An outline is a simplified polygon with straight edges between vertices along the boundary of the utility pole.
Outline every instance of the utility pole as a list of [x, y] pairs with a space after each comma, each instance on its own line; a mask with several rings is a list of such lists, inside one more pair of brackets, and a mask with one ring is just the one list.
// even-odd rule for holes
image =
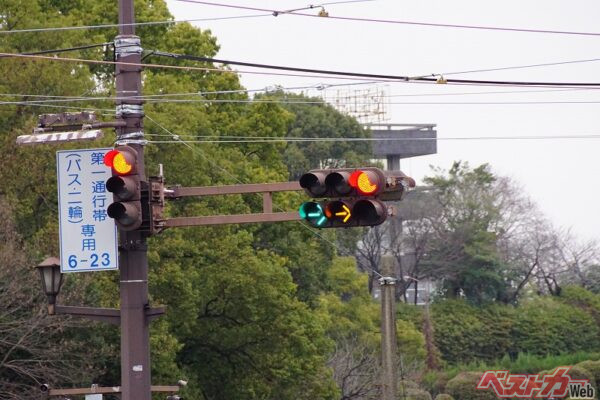
[[[148, 290], [148, 269], [146, 233], [140, 230], [128, 231], [120, 230], [119, 235], [120, 303], [121, 345], [121, 383], [123, 400], [151, 400], [150, 350], [149, 343]], [[141, 68], [141, 58], [142, 50], [140, 38], [135, 33], [134, 0], [119, 0], [119, 34], [115, 39], [115, 61], [139, 65], [127, 65], [115, 64], [117, 100], [116, 110], [117, 118], [125, 122], [125, 126], [116, 128], [117, 145], [129, 144], [137, 153], [136, 168], [142, 182], [146, 182], [144, 158], [143, 107], [140, 97], [142, 93]]]
[[[382, 352], [382, 389], [381, 400], [395, 400], [397, 391], [397, 381], [396, 362], [397, 346], [396, 339], [395, 292], [396, 278], [389, 276], [382, 276], [379, 280], [381, 291], [381, 330]], [[384, 270], [384, 275], [388, 275]]]

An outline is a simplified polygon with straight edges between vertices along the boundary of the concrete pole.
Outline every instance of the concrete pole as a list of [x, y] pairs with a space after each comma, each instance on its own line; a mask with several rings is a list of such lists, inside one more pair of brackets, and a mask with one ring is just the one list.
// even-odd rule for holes
[[[145, 315], [148, 305], [148, 272], [146, 234], [138, 231], [126, 232], [120, 230], [119, 240], [121, 347], [121, 378], [122, 400], [151, 400], [151, 390], [149, 332], [149, 318]], [[142, 182], [146, 182], [144, 158], [143, 109], [142, 102], [138, 96], [142, 95], [141, 66], [116, 64], [116, 72], [117, 106], [117, 117], [126, 123], [124, 127], [117, 128], [117, 144], [127, 144], [137, 151], [137, 170]], [[115, 54], [117, 62], [122, 62], [140, 64], [142, 50], [139, 37], [135, 35], [134, 0], [119, 0], [119, 34], [115, 39]]]
[[397, 349], [396, 335], [395, 296], [395, 291], [396, 279], [390, 276], [385, 276], [379, 279], [381, 291], [381, 324], [382, 360], [382, 400], [396, 400], [397, 386], [396, 357]]

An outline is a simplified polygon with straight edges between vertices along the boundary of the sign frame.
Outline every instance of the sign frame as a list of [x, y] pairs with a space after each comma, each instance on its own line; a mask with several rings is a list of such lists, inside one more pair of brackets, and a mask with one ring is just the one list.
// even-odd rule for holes
[[[56, 152], [59, 233], [60, 259], [62, 273], [118, 270], [118, 245], [117, 228], [114, 220], [106, 215], [106, 209], [112, 201], [112, 194], [105, 189], [105, 181], [112, 175], [112, 171], [103, 164], [102, 159], [104, 154], [113, 148], [95, 148], [91, 149], [61, 150]], [[90, 204], [93, 212], [85, 212]], [[85, 163], [84, 158], [91, 162]], [[74, 236], [79, 238], [78, 243]]]

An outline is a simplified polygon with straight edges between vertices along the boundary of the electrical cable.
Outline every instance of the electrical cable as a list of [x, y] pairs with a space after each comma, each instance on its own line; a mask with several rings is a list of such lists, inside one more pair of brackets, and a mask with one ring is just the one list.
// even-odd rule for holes
[[282, 138], [262, 139], [237, 139], [233, 140], [223, 139], [181, 140], [178, 136], [176, 140], [163, 140], [149, 141], [149, 143], [162, 144], [185, 143], [185, 144], [196, 143], [212, 144], [217, 143], [229, 144], [254, 143], [260, 144], [270, 143], [319, 142], [412, 142], [435, 141], [471, 141], [475, 140], [480, 141], [485, 140], [497, 141], [514, 140], [559, 140], [582, 139], [600, 139], [600, 134], [574, 134], [572, 135], [548, 135], [496, 136], [462, 137], [440, 137], [430, 138], [426, 137], [408, 138], [327, 138]]
[[[213, 71], [223, 73], [248, 73], [266, 75], [298, 76], [316, 78], [331, 78], [331, 76], [307, 75], [280, 73], [269, 73], [253, 71], [232, 71], [215, 68], [153, 64], [129, 63], [113, 61], [99, 60], [93, 60], [77, 58], [53, 57], [38, 55], [29, 55], [13, 53], [0, 53], [0, 56], [47, 60], [96, 64], [123, 65], [182, 70], [188, 70]], [[561, 87], [600, 87], [600, 83], [578, 82], [543, 82], [509, 81], [477, 80], [453, 79], [448, 79], [445, 83], [456, 84], [485, 85], [500, 86]], [[315, 70], [291, 67], [285, 67], [277, 66], [280, 68], [309, 71], [313, 73], [322, 73], [333, 75], [339, 79], [357, 79], [354, 77], [369, 78], [380, 78], [400, 82], [412, 81], [433, 83], [438, 81], [434, 78], [429, 78], [421, 77], [411, 78], [406, 76], [386, 75], [357, 73], [338, 71]], [[204, 57], [187, 56], [186, 57], [202, 58]]]
[[[90, 107], [65, 106], [61, 105], [49, 104], [40, 104], [33, 102], [10, 102], [6, 104], [6, 102], [0, 102], [0, 105], [9, 105], [7, 104], [14, 105], [21, 105], [31, 107], [46, 107], [53, 108], [68, 109], [88, 111], [100, 111], [106, 113], [113, 113], [110, 115], [113, 115], [117, 112], [113, 109], [105, 109]], [[102, 114], [105, 115], [107, 114]]]
[[93, 44], [59, 49], [45, 50], [33, 52], [26, 52], [21, 54], [28, 55], [38, 55], [58, 53], [74, 51], [82, 50], [113, 45], [113, 42], [104, 42], [106, 43]]
[[313, 9], [318, 8], [322, 8], [327, 5], [337, 5], [339, 4], [358, 3], [375, 1], [377, 0], [346, 0], [342, 1], [336, 1], [323, 3], [314, 5], [310, 5], [306, 7], [299, 8], [282, 11], [282, 13], [289, 13], [293, 12]]
[[[336, 76], [370, 78], [398, 81], [420, 81], [437, 83], [438, 79], [434, 77], [422, 76], [417, 76], [413, 77], [396, 75], [359, 73], [354, 72], [318, 69], [284, 66], [267, 64], [218, 59], [214, 58], [165, 52], [155, 50], [150, 54], [153, 56], [159, 56], [185, 60], [216, 63], [268, 69], [332, 75]], [[482, 80], [452, 79], [446, 79], [446, 83], [480, 83], [496, 85], [505, 84], [524, 86], [546, 86], [550, 84], [549, 82], [525, 82]], [[527, 68], [551, 65], [559, 65], [565, 63], [574, 63], [583, 62], [600, 61], [600, 59], [591, 59], [587, 60], [579, 60], [563, 62], [533, 65], [510, 67], [503, 67], [504, 69], [521, 68]], [[553, 85], [576, 86], [590, 86], [590, 84], [582, 83], [571, 83], [564, 82], [560, 83], [552, 83]], [[451, 74], [458, 74], [467, 73], [467, 70], [462, 72], [451, 72]], [[444, 76], [448, 74], [431, 74], [435, 76]], [[598, 82], [592, 85], [597, 86]], [[485, 70], [477, 70], [481, 72]]]
[[572, 64], [594, 62], [600, 61], [600, 58], [589, 59], [575, 60], [555, 62], [534, 64], [527, 65], [513, 66], [492, 68], [471, 70], [462, 71], [454, 72], [448, 72], [437, 74], [430, 74], [433, 76], [445, 76], [474, 73], [491, 72], [509, 70], [519, 69], [534, 68], [552, 66]]
[[[192, 104], [196, 103], [203, 104], [274, 104], [291, 105], [295, 104], [312, 105], [346, 106], [351, 105], [358, 106], [371, 105], [371, 102], [362, 102], [350, 100], [345, 102], [341, 101], [330, 103], [323, 100], [306, 100], [266, 99], [157, 99], [149, 99], [144, 102], [147, 104]], [[402, 102], [385, 102], [384, 105], [490, 105], [556, 105], [579, 104], [600, 104], [600, 100], [557, 100], [555, 101], [453, 101], [432, 101], [412, 102], [408, 101]], [[86, 99], [58, 99], [23, 101], [0, 101], [0, 105], [33, 105], [42, 106], [49, 104], [72, 102], [89, 101], [90, 97]], [[134, 98], [128, 97], [106, 97], [101, 100], [131, 100]], [[142, 99], [138, 97], [136, 100]]]
[[[175, 93], [151, 94], [136, 96], [130, 96], [117, 98], [113, 96], [93, 96], [88, 97], [80, 96], [71, 96], [28, 94], [0, 93], [0, 97], [4, 96], [9, 97], [34, 97], [43, 99], [45, 100], [36, 99], [17, 101], [0, 101], [0, 104], [40, 104], [60, 102], [66, 102], [118, 100], [147, 100], [159, 98], [163, 98], [189, 96], [198, 96], [226, 94], [262, 92], [268, 93], [277, 90], [285, 91], [311, 89], [322, 90], [326, 87], [349, 86], [360, 84], [368, 84], [371, 82], [363, 82], [359, 83], [323, 84], [306, 86], [266, 88], [262, 89], [246, 89], [197, 92]], [[382, 98], [413, 97], [427, 97], [450, 96], [509, 94], [533, 93], [564, 92], [595, 90], [595, 88], [570, 88], [566, 89], [527, 90], [515, 91], [492, 91], [441, 93], [401, 94], [381, 95]], [[323, 102], [331, 104], [339, 99], [336, 97], [321, 97], [322, 101], [315, 101], [314, 104], [324, 104]], [[283, 99], [276, 102], [291, 104], [295, 102], [299, 103], [304, 100], [287, 100]], [[255, 102], [264, 101], [256, 98]], [[352, 99], [352, 104], [357, 104]]]
[[[379, 82], [388, 82], [437, 83], [437, 79], [420, 77], [412, 78], [405, 76], [387, 75], [356, 73], [336, 71], [322, 71], [330, 75], [313, 75], [251, 71], [232, 71], [215, 68], [156, 64], [148, 64], [86, 59], [77, 58], [53, 57], [38, 55], [28, 55], [13, 53], [0, 53], [1, 56], [58, 61], [97, 64], [133, 66], [191, 71], [212, 71], [222, 73], [244, 73], [261, 75], [288, 76], [313, 78], [342, 79], [356, 80], [358, 77], [363, 78], [372, 78]], [[449, 79], [444, 83], [448, 84], [500, 86], [554, 87], [600, 87], [600, 83], [578, 82], [573, 83], [565, 82], [538, 82], [516, 81], [471, 80], [461, 79]]]
[[272, 16], [272, 13], [267, 13], [265, 14], [257, 14], [233, 16], [192, 19], [155, 21], [118, 24], [109, 24], [91, 25], [79, 26], [57, 27], [34, 28], [30, 28], [14, 30], [0, 30], [0, 35], [4, 34], [25, 33], [46, 32], [65, 31], [74, 30], [97, 29], [131, 26], [146, 26], [170, 24], [183, 23], [214, 21], [251, 18], [264, 17]]
[[[259, 89], [239, 89], [231, 90], [205, 91], [178, 93], [170, 93], [154, 94], [138, 95], [123, 97], [118, 99], [130, 99], [134, 100], [145, 99], [170, 97], [189, 96], [203, 96], [208, 95], [231, 94], [264, 92], [266, 93], [280, 91], [305, 90], [305, 89], [324, 90], [331, 87], [350, 86], [371, 84], [374, 82], [366, 81], [368, 82], [344, 83], [322, 83], [314, 85], [298, 86], [287, 87], [281, 86], [267, 87]], [[69, 99], [74, 101], [87, 100], [116, 100], [115, 96], [91, 96], [87, 97], [81, 96], [50, 95], [32, 94], [0, 93], [0, 96], [15, 97], [37, 97], [47, 99]], [[557, 91], [580, 90], [578, 89], [561, 89]]]
[[600, 36], [600, 32], [590, 32], [551, 30], [503, 27], [484, 26], [457, 24], [448, 24], [424, 22], [381, 19], [335, 16], [329, 15], [325, 17], [320, 15], [316, 15], [304, 13], [292, 12], [287, 12], [283, 10], [277, 10], [227, 4], [196, 0], [175, 0], [182, 2], [229, 8], [257, 11], [266, 12], [270, 12], [273, 16], [286, 15], [342, 20], [349, 21], [409, 25], [448, 28], [470, 29], [532, 33], [560, 34], [567, 35], [592, 36]]

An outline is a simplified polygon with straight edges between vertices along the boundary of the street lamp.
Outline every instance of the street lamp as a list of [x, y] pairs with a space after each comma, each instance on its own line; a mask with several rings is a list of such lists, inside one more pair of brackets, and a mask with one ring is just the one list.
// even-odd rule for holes
[[60, 290], [63, 278], [60, 268], [60, 260], [54, 256], [47, 258], [37, 266], [42, 282], [43, 289], [48, 299], [48, 312], [51, 316], [55, 314], [55, 308], [56, 298]]

